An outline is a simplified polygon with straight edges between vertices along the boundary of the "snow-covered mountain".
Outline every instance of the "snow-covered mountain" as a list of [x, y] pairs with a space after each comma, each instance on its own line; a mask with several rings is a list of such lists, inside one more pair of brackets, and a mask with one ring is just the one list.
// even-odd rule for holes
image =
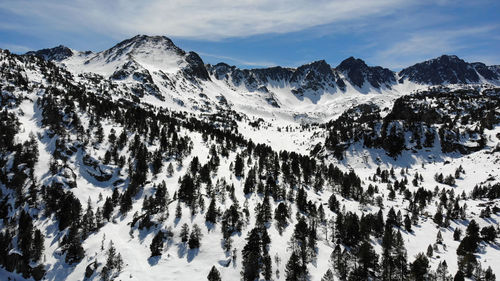
[[443, 56], [396, 72], [350, 57], [335, 67], [321, 60], [295, 68], [240, 69], [226, 64], [206, 65], [196, 53], [183, 51], [166, 37], [138, 35], [100, 53], [76, 51], [63, 46], [17, 55], [0, 49], [0, 280], [233, 280], [493, 280], [500, 275], [500, 247], [498, 243], [500, 211], [500, 67], [465, 62], [453, 56]]
[[406, 79], [413, 82], [431, 85], [454, 84], [468, 84], [485, 82], [496, 81], [500, 78], [500, 74], [498, 71], [498, 66], [487, 66], [482, 63], [468, 63], [453, 55], [444, 55], [437, 58], [413, 65], [400, 71], [399, 75], [403, 81]]
[[216, 112], [221, 105], [257, 117], [264, 115], [289, 121], [314, 122], [326, 121], [342, 113], [345, 107], [339, 105], [339, 101], [352, 105], [362, 102], [372, 102], [384, 107], [389, 106], [397, 97], [436, 85], [471, 84], [487, 84], [498, 85], [500, 80], [499, 66], [487, 66], [481, 63], [467, 63], [455, 56], [444, 56], [406, 68], [398, 73], [382, 67], [370, 67], [362, 60], [351, 57], [341, 62], [337, 67], [333, 67], [323, 60], [309, 63], [296, 68], [276, 67], [257, 69], [242, 69], [222, 63], [207, 66], [196, 53], [182, 50], [166, 37], [139, 35], [126, 40], [107, 50], [97, 53], [74, 51], [62, 46], [28, 53], [40, 56], [66, 68], [73, 74], [83, 76], [87, 73], [98, 74], [134, 94], [140, 98], [158, 106], [173, 107], [178, 110]]

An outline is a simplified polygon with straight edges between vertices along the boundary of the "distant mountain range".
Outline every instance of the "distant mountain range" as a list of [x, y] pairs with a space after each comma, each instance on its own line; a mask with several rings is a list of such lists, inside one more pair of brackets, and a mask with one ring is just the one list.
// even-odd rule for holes
[[[368, 66], [362, 59], [350, 57], [341, 62], [338, 66], [333, 67], [323, 60], [311, 62], [296, 68], [282, 67], [277, 67], [250, 69], [241, 69], [222, 62], [215, 65], [205, 64], [195, 52], [186, 52], [178, 47], [168, 38], [164, 36], [154, 36], [138, 35], [132, 38], [123, 41], [111, 48], [102, 52], [94, 53], [89, 51], [82, 53], [90, 58], [85, 63], [89, 63], [104, 58], [108, 63], [120, 59], [120, 56], [133, 56], [140, 53], [147, 54], [150, 47], [162, 49], [180, 57], [184, 57], [185, 61], [190, 65], [194, 75], [198, 78], [208, 80], [208, 71], [218, 80], [229, 79], [238, 85], [245, 78], [248, 85], [259, 83], [263, 84], [281, 80], [297, 83], [303, 82], [313, 88], [320, 85], [343, 88], [346, 81], [360, 88], [368, 83], [376, 89], [384, 86], [389, 87], [397, 82], [402, 83], [406, 80], [421, 84], [438, 85], [442, 84], [475, 83], [500, 80], [500, 65], [488, 66], [480, 62], [468, 63], [454, 55], [445, 55], [404, 68], [399, 73], [380, 66]], [[35, 55], [50, 61], [62, 62], [78, 53], [65, 46], [61, 46], [25, 53], [29, 55]]]
[[[109, 49], [98, 53], [76, 51], [63, 46], [26, 53], [26, 55], [34, 55], [67, 68], [71, 73], [88, 78], [89, 73], [98, 75], [132, 91], [140, 98], [151, 95], [168, 104], [196, 110], [211, 111], [223, 101], [230, 106], [234, 105], [242, 111], [252, 104], [259, 108], [280, 108], [288, 114], [312, 114], [319, 118], [331, 116], [334, 104], [339, 96], [349, 95], [387, 93], [391, 98], [436, 85], [473, 84], [500, 84], [500, 65], [489, 66], [479, 62], [469, 63], [453, 55], [445, 55], [407, 67], [398, 72], [379, 66], [369, 66], [361, 59], [349, 57], [334, 68], [323, 60], [315, 61], [295, 68], [278, 66], [269, 68], [243, 69], [222, 62], [215, 65], [205, 64], [198, 54], [180, 49], [166, 36], [154, 36], [138, 35], [121, 42]], [[200, 102], [199, 93], [207, 101]]]

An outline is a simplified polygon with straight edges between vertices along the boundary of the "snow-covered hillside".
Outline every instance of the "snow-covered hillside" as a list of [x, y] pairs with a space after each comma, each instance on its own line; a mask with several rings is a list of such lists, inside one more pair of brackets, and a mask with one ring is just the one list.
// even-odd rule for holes
[[[500, 247], [498, 243], [500, 211], [500, 89], [498, 85], [498, 68], [466, 63], [455, 57], [442, 57], [395, 73], [381, 67], [369, 67], [360, 59], [349, 58], [334, 69], [323, 60], [298, 67], [243, 70], [223, 64], [205, 65], [196, 53], [181, 50], [165, 37], [136, 36], [100, 53], [74, 51], [63, 46], [19, 56], [0, 49], [0, 280], [208, 280], [445, 280], [454, 279], [494, 280], [494, 275], [500, 276]], [[435, 64], [441, 63], [453, 71], [435, 72]], [[431, 86], [437, 75], [444, 79]]]

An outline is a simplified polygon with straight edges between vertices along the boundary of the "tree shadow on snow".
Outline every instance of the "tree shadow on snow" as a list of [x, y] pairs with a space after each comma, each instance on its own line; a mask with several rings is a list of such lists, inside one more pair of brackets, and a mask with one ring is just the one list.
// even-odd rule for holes
[[178, 248], [177, 253], [179, 258], [183, 258], [187, 251], [187, 248], [185, 243], [178, 243]]
[[219, 265], [221, 265], [223, 267], [229, 267], [230, 263], [231, 265], [231, 260], [233, 259], [229, 258], [231, 259], [226, 259], [220, 260], [218, 261]]
[[161, 256], [153, 256], [155, 257], [149, 257], [148, 259], [148, 263], [151, 265], [149, 266], [154, 266], [158, 264], [158, 263], [161, 258]]
[[211, 230], [215, 229], [215, 224], [214, 224], [210, 222], [205, 222], [205, 226], [207, 227], [208, 232], [211, 232]]
[[175, 218], [174, 221], [174, 227], [177, 227], [178, 223], [180, 222], [181, 218]]
[[199, 248], [195, 248], [197, 249], [192, 249], [188, 250], [187, 259], [187, 260], [189, 263], [197, 256], [199, 252]]

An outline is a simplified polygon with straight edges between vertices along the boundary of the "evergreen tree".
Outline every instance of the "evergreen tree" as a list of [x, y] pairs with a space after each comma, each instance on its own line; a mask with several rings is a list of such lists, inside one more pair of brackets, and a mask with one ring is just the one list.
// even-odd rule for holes
[[44, 240], [45, 240], [44, 236], [40, 230], [38, 229], [36, 229], [34, 233], [33, 246], [33, 256], [32, 254], [33, 260], [35, 262], [40, 260], [43, 254], [45, 248], [44, 247]]
[[495, 281], [496, 279], [496, 277], [492, 270], [493, 269], [489, 266], [485, 272], [484, 276], [484, 280], [487, 281]]
[[234, 172], [235, 176], [239, 178], [244, 176], [244, 161], [242, 157], [239, 154], [237, 155], [236, 156], [234, 168]]
[[189, 226], [185, 223], [184, 223], [181, 228], [180, 234], [179, 235], [181, 239], [182, 242], [185, 243], [188, 241], [189, 237]]
[[393, 257], [394, 265], [394, 278], [398, 280], [407, 280], [408, 278], [407, 252], [405, 247], [403, 238], [400, 231], [397, 231], [395, 237], [393, 247], [393, 251], [394, 259]]
[[247, 243], [242, 250], [243, 261], [242, 262], [242, 270], [241, 274], [243, 280], [248, 281], [253, 281], [258, 278], [261, 266], [261, 252], [259, 231], [256, 227], [250, 231], [246, 239]]
[[321, 280], [322, 281], [334, 281], [334, 276], [331, 270], [329, 268], [323, 276]]
[[411, 232], [413, 230], [411, 229], [412, 223], [410, 217], [407, 215], [406, 214], [404, 221], [404, 225], [405, 229], [407, 232]]
[[361, 244], [357, 250], [357, 255], [359, 266], [359, 274], [356, 275], [362, 280], [367, 280], [370, 272], [375, 272], [378, 267], [378, 256], [375, 251], [372, 245], [368, 241], [364, 240]]
[[103, 218], [104, 218], [108, 221], [110, 220], [112, 212], [113, 212], [114, 206], [111, 198], [109, 197], [107, 197], [103, 207]]
[[292, 252], [288, 262], [287, 262], [285, 271], [286, 275], [286, 280], [289, 281], [306, 281], [308, 276], [308, 273], [306, 265], [302, 263], [301, 258], [294, 252]]
[[172, 177], [174, 173], [174, 169], [172, 164], [171, 161], [167, 167], [167, 175], [168, 177]]
[[382, 240], [382, 280], [391, 280], [394, 270], [394, 259], [392, 253], [394, 238], [394, 232], [391, 227], [389, 223], [385, 227], [384, 234]]
[[220, 273], [219, 272], [215, 266], [213, 266], [210, 271], [207, 277], [208, 281], [221, 281]]
[[193, 204], [194, 200], [198, 196], [195, 184], [193, 178], [188, 174], [186, 174], [182, 179], [180, 185], [178, 193], [178, 199], [183, 202], [190, 206]]
[[28, 261], [32, 258], [32, 253], [33, 233], [34, 232], [33, 223], [31, 216], [26, 212], [22, 210], [19, 217], [19, 223], [18, 227], [19, 231], [18, 240], [18, 246], [22, 253], [25, 260]]
[[[115, 278], [121, 271], [123, 267], [123, 261], [120, 253], [117, 253], [116, 249], [112, 241], [111, 240], [108, 248], [106, 264], [105, 265], [101, 271], [101, 279], [105, 281], [115, 279]], [[112, 273], [115, 271], [116, 269], [116, 273]]]
[[151, 257], [157, 256], [161, 255], [161, 254], [163, 250], [163, 243], [164, 235], [163, 231], [159, 230], [152, 240], [150, 247], [151, 253]]
[[206, 220], [206, 222], [214, 224], [216, 223], [217, 216], [217, 212], [215, 204], [216, 199], [212, 199], [210, 204], [207, 210], [205, 218]]
[[80, 262], [83, 258], [85, 253], [83, 248], [81, 244], [81, 235], [79, 232], [78, 227], [76, 223], [71, 225], [68, 233], [63, 240], [64, 248], [66, 252], [66, 257], [65, 259], [66, 263], [71, 264]]
[[190, 249], [194, 249], [199, 248], [201, 244], [200, 242], [202, 235], [201, 230], [197, 224], [194, 224], [188, 241], [188, 245]]
[[426, 254], [428, 257], [432, 257], [433, 255], [433, 249], [432, 245], [428, 245], [427, 251]]
[[448, 267], [446, 261], [444, 261], [439, 263], [437, 268], [436, 271], [436, 276], [438, 281], [447, 281], [451, 279], [451, 276], [449, 276]]
[[465, 279], [464, 275], [460, 269], [459, 269], [455, 275], [453, 279], [453, 281], [465, 281]]
[[281, 234], [283, 230], [286, 227], [287, 223], [288, 218], [289, 220], [289, 215], [288, 210], [286, 206], [283, 202], [280, 202], [277, 207], [275, 211], [275, 215], [274, 215], [278, 229], [279, 233]]
[[429, 265], [429, 261], [427, 257], [422, 253], [419, 253], [416, 257], [413, 263], [411, 263], [410, 267], [410, 271], [412, 276], [415, 281], [424, 281], [426, 280], [426, 276], [428, 273]]

